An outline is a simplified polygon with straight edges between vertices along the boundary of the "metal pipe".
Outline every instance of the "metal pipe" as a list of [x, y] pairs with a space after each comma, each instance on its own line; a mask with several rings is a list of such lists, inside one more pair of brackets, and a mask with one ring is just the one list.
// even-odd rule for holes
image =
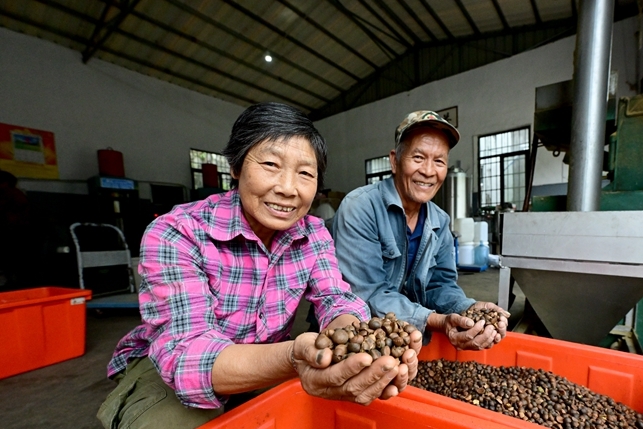
[[580, 4], [574, 63], [574, 95], [572, 121], [569, 186], [567, 204], [567, 211], [598, 211], [600, 207], [600, 196], [607, 102], [611, 53], [614, 0], [581, 0]]

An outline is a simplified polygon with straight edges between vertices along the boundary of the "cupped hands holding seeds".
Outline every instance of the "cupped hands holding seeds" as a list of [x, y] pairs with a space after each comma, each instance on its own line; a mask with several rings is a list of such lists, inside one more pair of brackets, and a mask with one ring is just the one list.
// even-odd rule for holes
[[366, 352], [375, 360], [383, 356], [390, 356], [399, 359], [409, 347], [411, 340], [410, 334], [418, 329], [415, 326], [407, 322], [397, 319], [394, 313], [388, 312], [384, 318], [374, 317], [367, 322], [354, 322], [346, 327], [334, 329], [324, 329], [318, 336], [315, 343], [316, 348], [320, 349], [329, 348], [333, 351], [333, 363], [337, 363], [357, 353]]

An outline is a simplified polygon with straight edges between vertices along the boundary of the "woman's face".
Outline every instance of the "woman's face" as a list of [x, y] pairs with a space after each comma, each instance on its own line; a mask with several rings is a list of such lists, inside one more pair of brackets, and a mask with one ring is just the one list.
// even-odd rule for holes
[[233, 174], [233, 177], [239, 181], [238, 188], [244, 213], [252, 229], [267, 247], [276, 231], [286, 230], [306, 215], [309, 210], [316, 193], [318, 181], [317, 162], [314, 150], [307, 139], [300, 137], [294, 137], [277, 141], [264, 141], [254, 146], [246, 155], [239, 175]]

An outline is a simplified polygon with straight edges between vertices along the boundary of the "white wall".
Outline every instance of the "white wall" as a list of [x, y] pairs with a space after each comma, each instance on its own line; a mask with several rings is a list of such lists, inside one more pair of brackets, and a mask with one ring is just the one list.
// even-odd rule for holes
[[79, 53], [64, 47], [5, 29], [0, 27], [0, 122], [54, 132], [60, 180], [84, 180], [98, 174], [97, 150], [110, 147], [123, 153], [126, 176], [135, 180], [176, 183], [191, 187], [189, 148], [195, 148], [212, 151], [221, 151], [226, 144], [233, 122], [242, 111], [242, 107], [95, 59], [83, 64]]
[[[409, 112], [417, 110], [439, 110], [458, 105], [458, 124], [462, 139], [450, 154], [450, 166], [459, 160], [463, 169], [472, 174], [477, 184], [477, 136], [503, 131], [527, 125], [532, 127], [535, 102], [535, 87], [572, 79], [575, 37], [570, 37], [527, 52], [414, 89], [319, 121], [316, 125], [329, 144], [329, 165], [325, 186], [341, 191], [349, 191], [365, 183], [364, 160], [388, 154], [393, 145], [395, 128]], [[619, 72], [618, 96], [628, 96], [637, 93], [627, 84], [636, 82], [635, 60], [636, 56], [635, 32], [637, 28], [636, 17], [615, 24], [611, 69]], [[568, 167], [562, 163], [562, 156], [556, 158], [542, 147], [538, 154], [534, 181], [534, 185], [567, 182]]]

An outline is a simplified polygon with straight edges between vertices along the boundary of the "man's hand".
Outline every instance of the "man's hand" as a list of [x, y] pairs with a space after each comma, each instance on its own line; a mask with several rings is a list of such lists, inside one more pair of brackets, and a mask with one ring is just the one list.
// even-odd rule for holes
[[499, 343], [506, 335], [508, 324], [508, 318], [510, 317], [510, 313], [493, 303], [489, 302], [475, 302], [469, 309], [482, 309], [493, 310], [497, 312], [500, 316], [498, 323], [498, 327], [497, 334], [494, 339], [494, 343]]
[[[499, 332], [492, 326], [484, 327], [484, 321], [480, 321], [476, 323], [471, 319], [455, 313], [445, 315], [441, 315], [434, 312], [429, 317], [427, 325], [428, 329], [445, 333], [452, 345], [458, 350], [481, 350], [490, 348], [504, 337], [504, 335], [500, 336]], [[506, 319], [505, 317], [504, 328], [504, 332], [506, 335]]]

